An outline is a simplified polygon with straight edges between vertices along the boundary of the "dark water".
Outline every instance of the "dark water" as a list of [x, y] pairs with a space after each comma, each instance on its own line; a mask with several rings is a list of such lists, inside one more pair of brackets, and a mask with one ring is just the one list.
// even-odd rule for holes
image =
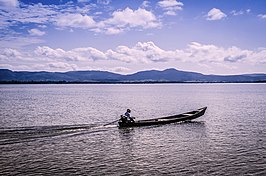
[[[266, 175], [266, 84], [155, 84], [153, 85], [0, 85], [0, 175], [164, 175]], [[176, 114], [196, 109], [204, 106], [208, 106], [206, 114], [193, 122], [180, 123], [158, 126], [118, 129], [115, 124], [104, 126], [103, 125], [114, 120], [128, 108], [132, 108], [132, 115], [140, 119], [144, 119]]]

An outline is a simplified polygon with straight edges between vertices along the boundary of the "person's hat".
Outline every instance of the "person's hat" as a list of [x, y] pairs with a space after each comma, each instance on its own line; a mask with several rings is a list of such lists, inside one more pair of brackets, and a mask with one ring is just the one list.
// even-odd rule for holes
[[129, 109], [127, 109], [127, 112], [131, 112], [131, 110]]

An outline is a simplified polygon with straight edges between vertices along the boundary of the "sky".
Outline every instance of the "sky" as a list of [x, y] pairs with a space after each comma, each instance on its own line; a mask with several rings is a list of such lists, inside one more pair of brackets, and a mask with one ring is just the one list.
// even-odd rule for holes
[[162, 70], [170, 68], [174, 68], [178, 70], [198, 72], [205, 74], [219, 74], [224, 75], [258, 73], [266, 73], [266, 0], [156, 0], [75, 0], [71, 1], [65, 0], [0, 0], [0, 68], [16, 71], [41, 71], [60, 72], [84, 70], [96, 70], [109, 71], [122, 74], [128, 74], [146, 70]]

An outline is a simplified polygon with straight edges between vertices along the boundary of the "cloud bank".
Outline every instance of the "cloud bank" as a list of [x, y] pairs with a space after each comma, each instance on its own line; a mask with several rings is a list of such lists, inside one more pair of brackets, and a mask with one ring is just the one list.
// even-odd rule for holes
[[39, 46], [33, 51], [21, 51], [10, 48], [1, 49], [0, 54], [1, 68], [8, 68], [17, 70], [21, 69], [21, 67], [39, 70], [57, 70], [55, 71], [80, 70], [90, 68], [93, 64], [103, 62], [107, 65], [110, 64], [109, 70], [127, 71], [131, 70], [124, 65], [134, 65], [139, 64], [147, 66], [151, 64], [159, 63], [163, 65], [169, 65], [181, 63], [195, 64], [199, 66], [206, 65], [209, 67], [213, 64], [217, 66], [224, 67], [237, 68], [241, 64], [266, 65], [266, 49], [248, 50], [244, 50], [234, 46], [227, 48], [220, 47], [213, 45], [208, 45], [195, 42], [191, 42], [185, 49], [165, 50], [159, 47], [152, 42], [138, 42], [137, 44], [131, 47], [121, 45], [113, 49], [109, 49], [104, 52], [92, 47], [76, 48], [70, 50], [66, 50], [58, 48], [54, 49], [47, 46]]
[[[54, 25], [54, 27], [58, 29], [71, 28], [77, 28], [86, 29], [95, 32], [99, 33], [112, 34], [117, 34], [123, 32], [127, 30], [140, 29], [157, 28], [161, 27], [161, 23], [153, 12], [143, 8], [139, 8], [135, 10], [128, 7], [121, 9], [113, 11], [110, 16], [106, 16], [100, 18], [91, 13], [92, 9], [100, 8], [93, 4], [89, 3], [89, 5], [80, 6], [74, 6], [70, 4], [56, 5], [44, 5], [40, 3], [31, 5], [24, 4], [22, 3], [19, 7], [11, 10], [5, 10], [0, 13], [2, 20], [0, 24], [0, 28], [7, 28], [23, 24]], [[10, 6], [18, 6], [14, 3], [18, 1], [9, 1], [1, 0], [0, 3], [4, 5], [5, 7]], [[109, 1], [98, 1], [98, 4], [107, 5], [111, 2]]]

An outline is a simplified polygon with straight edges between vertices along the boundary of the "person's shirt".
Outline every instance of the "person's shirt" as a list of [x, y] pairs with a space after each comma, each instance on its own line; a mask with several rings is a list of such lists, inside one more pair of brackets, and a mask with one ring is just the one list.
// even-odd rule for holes
[[126, 112], [125, 115], [126, 117], [130, 117], [130, 113], [128, 112]]

